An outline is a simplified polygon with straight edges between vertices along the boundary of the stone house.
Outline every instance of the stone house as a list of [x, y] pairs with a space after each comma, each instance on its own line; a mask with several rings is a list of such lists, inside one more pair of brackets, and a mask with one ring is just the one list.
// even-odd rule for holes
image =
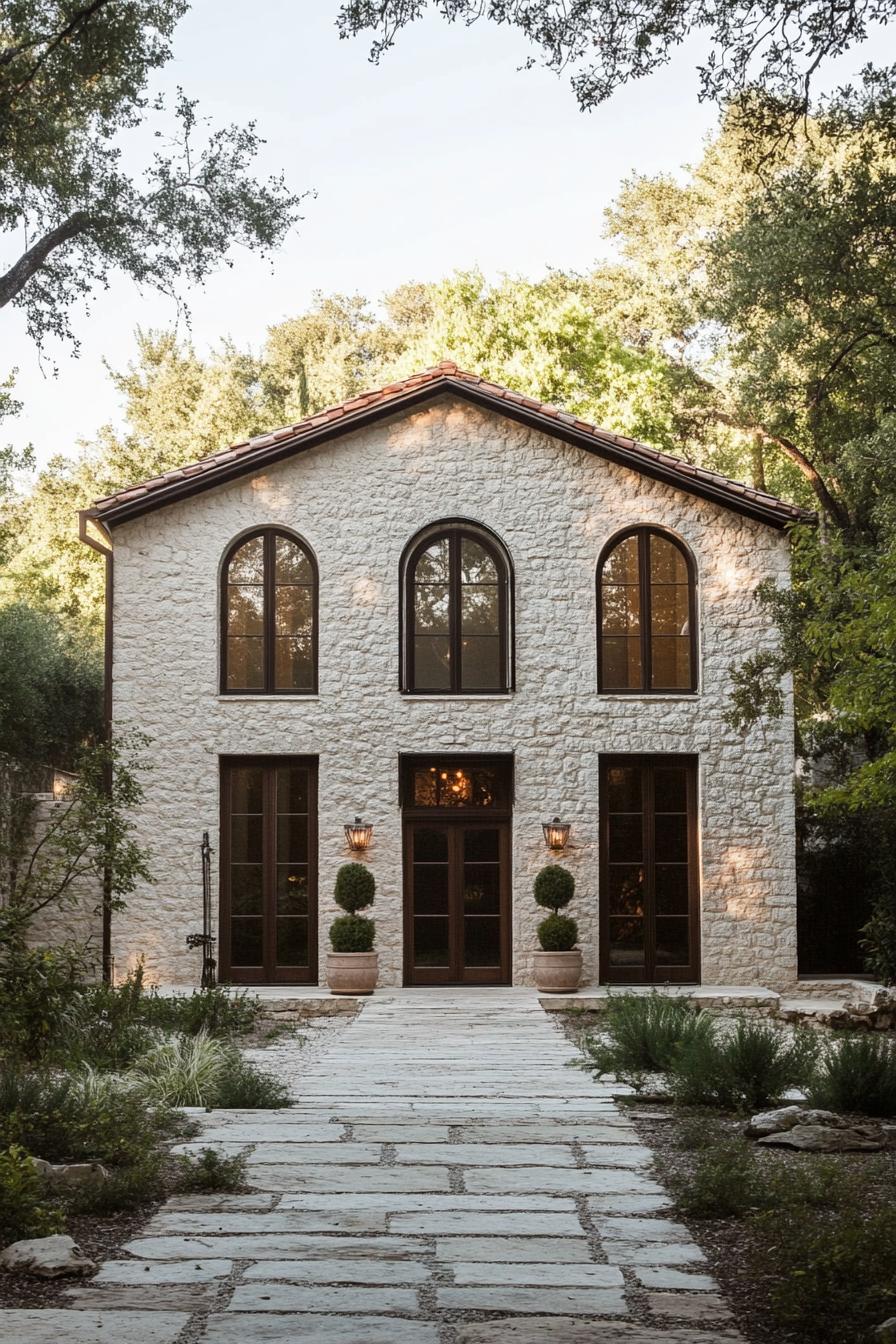
[[725, 723], [732, 665], [775, 644], [776, 633], [754, 596], [761, 579], [788, 580], [787, 525], [807, 515], [792, 505], [589, 424], [445, 364], [99, 501], [81, 517], [83, 539], [110, 552], [107, 651], [113, 726], [136, 725], [151, 738], [154, 764], [136, 821], [157, 881], [134, 894], [107, 934], [118, 976], [143, 956], [151, 979], [185, 985], [196, 982], [199, 961], [185, 940], [203, 927], [199, 851], [203, 831], [210, 832], [219, 977], [227, 983], [322, 983], [335, 871], [352, 857], [369, 864], [377, 879], [376, 923], [381, 985], [530, 983], [538, 911], [530, 890], [545, 862], [563, 862], [577, 878], [574, 905], [588, 982], [789, 985], [796, 979], [792, 694], [782, 719], [742, 737]]

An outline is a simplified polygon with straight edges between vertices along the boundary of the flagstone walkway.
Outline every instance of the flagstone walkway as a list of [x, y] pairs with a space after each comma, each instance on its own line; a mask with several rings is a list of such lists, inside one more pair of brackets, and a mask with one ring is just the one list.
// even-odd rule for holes
[[572, 1066], [578, 1054], [530, 990], [460, 989], [381, 992], [351, 1021], [306, 1053], [296, 1044], [278, 1047], [276, 1058], [296, 1097], [291, 1110], [206, 1113], [204, 1132], [185, 1147], [248, 1152], [250, 1194], [173, 1197], [125, 1249], [128, 1258], [105, 1263], [90, 1285], [74, 1289], [72, 1310], [0, 1311], [1, 1344], [193, 1344], [536, 1344], [742, 1344], [729, 1311], [686, 1227], [670, 1219], [667, 1195], [650, 1174], [650, 1154], [607, 1088]]

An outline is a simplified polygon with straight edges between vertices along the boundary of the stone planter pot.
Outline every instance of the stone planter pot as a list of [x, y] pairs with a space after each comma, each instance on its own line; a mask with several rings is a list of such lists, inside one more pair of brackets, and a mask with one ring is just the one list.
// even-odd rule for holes
[[578, 948], [570, 951], [539, 951], [534, 954], [534, 969], [537, 989], [542, 992], [561, 993], [569, 993], [576, 992], [580, 982], [582, 970], [582, 952]]
[[374, 991], [378, 976], [378, 960], [376, 951], [357, 953], [327, 953], [327, 984], [333, 994], [354, 995], [367, 995]]

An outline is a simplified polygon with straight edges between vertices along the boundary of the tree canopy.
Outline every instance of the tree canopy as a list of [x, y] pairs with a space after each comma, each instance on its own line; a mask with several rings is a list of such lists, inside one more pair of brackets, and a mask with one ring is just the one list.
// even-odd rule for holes
[[[298, 218], [298, 199], [279, 177], [258, 181], [249, 170], [262, 142], [253, 123], [204, 131], [196, 103], [179, 90], [172, 109], [150, 90], [151, 75], [170, 59], [173, 28], [189, 7], [184, 0], [7, 0], [0, 14], [0, 236], [8, 260], [0, 277], [0, 308], [12, 304], [24, 310], [30, 335], [38, 344], [48, 336], [71, 337], [69, 310], [118, 271], [173, 295], [180, 284], [201, 282], [236, 243], [263, 251], [277, 246]], [[157, 144], [141, 174], [130, 174], [123, 165], [122, 140], [135, 144], [140, 127], [152, 130]]]

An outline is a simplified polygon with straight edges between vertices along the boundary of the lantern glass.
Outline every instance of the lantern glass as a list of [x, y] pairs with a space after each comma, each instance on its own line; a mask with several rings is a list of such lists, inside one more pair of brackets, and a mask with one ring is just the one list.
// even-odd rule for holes
[[354, 851], [362, 851], [368, 848], [372, 839], [373, 825], [364, 822], [360, 816], [356, 816], [353, 823], [346, 824], [344, 828], [347, 842], [350, 849]]
[[543, 823], [543, 831], [545, 842], [551, 850], [561, 850], [567, 845], [570, 829], [570, 825], [561, 821], [556, 815], [551, 821]]

